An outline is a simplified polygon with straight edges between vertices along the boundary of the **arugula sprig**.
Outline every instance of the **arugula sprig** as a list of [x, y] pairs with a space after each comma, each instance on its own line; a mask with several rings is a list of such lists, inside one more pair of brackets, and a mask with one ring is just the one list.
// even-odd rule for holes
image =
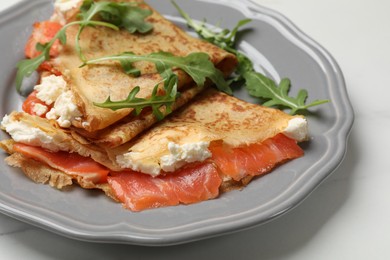
[[65, 45], [67, 40], [66, 37], [66, 30], [71, 26], [78, 25], [80, 26], [75, 40], [75, 48], [81, 60], [85, 61], [86, 59], [82, 52], [80, 45], [80, 36], [85, 27], [90, 26], [102, 26], [110, 28], [114, 30], [119, 30], [119, 28], [124, 28], [131, 33], [137, 32], [146, 33], [152, 30], [153, 26], [149, 23], [145, 21], [145, 18], [150, 15], [152, 11], [140, 8], [134, 3], [130, 3], [96, 2], [92, 0], [85, 0], [80, 9], [79, 20], [64, 25], [50, 41], [44, 44], [38, 43], [36, 46], [37, 50], [41, 52], [37, 57], [30, 59], [24, 59], [17, 63], [16, 89], [20, 94], [23, 80], [25, 77], [29, 77], [33, 72], [37, 70], [42, 63], [50, 59], [50, 50], [54, 43], [59, 40], [61, 44]]
[[250, 22], [251, 22], [251, 19], [246, 19], [239, 21], [235, 27], [231, 30], [226, 29], [222, 29], [217, 32], [212, 30], [206, 26], [206, 20], [201, 23], [197, 23], [186, 13], [179, 7], [175, 1], [172, 1], [172, 3], [181, 15], [186, 21], [188, 26], [193, 29], [200, 36], [205, 40], [227, 51], [235, 53], [236, 51], [234, 47], [235, 46], [236, 36], [240, 28]]
[[[93, 103], [97, 106], [114, 110], [125, 108], [134, 108], [137, 116], [145, 107], [151, 107], [153, 113], [159, 121], [172, 111], [172, 106], [180, 93], [177, 90], [178, 76], [172, 72], [172, 68], [180, 68], [192, 77], [194, 81], [199, 87], [203, 87], [207, 78], [214, 82], [219, 89], [229, 94], [233, 94], [221, 71], [218, 70], [210, 60], [208, 54], [204, 53], [192, 53], [184, 57], [174, 56], [173, 54], [165, 52], [160, 52], [143, 55], [135, 55], [134, 53], [126, 52], [118, 55], [108, 56], [86, 61], [82, 66], [100, 63], [107, 61], [119, 61], [125, 72], [136, 77], [140, 75], [140, 71], [133, 66], [133, 63], [139, 61], [145, 61], [154, 63], [157, 71], [163, 79], [165, 93], [162, 95], [158, 95], [158, 83], [154, 88], [150, 98], [139, 98], [136, 96], [140, 90], [139, 86], [133, 89], [125, 100], [116, 101], [112, 101], [110, 95], [104, 103]], [[166, 107], [165, 114], [161, 113], [160, 107]]]
[[209, 58], [208, 54], [201, 52], [192, 53], [184, 57], [179, 56], [175, 56], [171, 53], [165, 52], [158, 52], [145, 55], [138, 55], [128, 52], [127, 52], [116, 55], [103, 57], [86, 61], [82, 66], [99, 63], [110, 60], [113, 61], [115, 60], [120, 62], [125, 72], [137, 76], [139, 75], [139, 71], [133, 67], [133, 62], [142, 61], [153, 62], [156, 66], [157, 71], [164, 77], [166, 78], [166, 74], [173, 68], [177, 68], [181, 69], [191, 76], [195, 83], [199, 86], [203, 86], [207, 77], [216, 85], [218, 89], [228, 94], [232, 94], [232, 90], [225, 80], [221, 71], [216, 68]]
[[239, 63], [235, 73], [237, 74], [231, 81], [243, 81], [248, 92], [252, 96], [266, 100], [262, 105], [269, 106], [276, 106], [290, 109], [290, 114], [295, 114], [301, 110], [306, 110], [311, 107], [329, 102], [329, 100], [316, 100], [308, 104], [306, 102], [308, 95], [307, 91], [302, 89], [298, 92], [297, 97], [293, 97], [289, 96], [291, 84], [289, 79], [285, 78], [278, 84], [273, 80], [260, 73], [255, 71], [252, 61], [244, 54], [236, 49], [236, 36], [240, 28], [250, 22], [252, 20], [248, 19], [239, 21], [233, 30], [222, 29], [218, 31], [208, 28], [205, 23], [197, 23], [173, 1], [171, 1], [181, 15], [186, 21], [188, 26], [193, 29], [200, 37], [213, 44], [223, 49], [236, 55]]
[[[133, 89], [125, 100], [117, 101], [112, 101], [110, 95], [105, 102], [101, 103], [94, 103], [97, 107], [108, 108], [114, 110], [125, 108], [134, 108], [135, 115], [139, 115], [143, 109], [147, 107], [151, 107], [154, 114], [158, 120], [162, 120], [164, 117], [172, 112], [172, 106], [174, 103], [178, 94], [177, 89], [178, 78], [177, 75], [171, 72], [163, 81], [164, 83], [164, 87], [165, 95], [158, 95], [159, 85], [161, 84], [156, 84], [153, 90], [152, 94], [150, 98], [139, 98], [135, 96], [140, 92], [140, 87], [138, 86]], [[165, 112], [161, 111], [161, 107], [165, 107]]]
[[306, 110], [311, 107], [323, 104], [329, 102], [328, 100], [316, 100], [308, 104], [305, 104], [308, 94], [307, 90], [300, 89], [296, 97], [292, 97], [288, 95], [291, 85], [290, 80], [286, 78], [282, 79], [278, 86], [276, 84], [274, 81], [260, 73], [255, 72], [247, 72], [242, 76], [245, 78], [247, 91], [252, 96], [267, 99], [267, 101], [262, 105], [267, 106], [281, 106], [286, 107], [291, 109], [289, 114], [295, 114], [301, 110]]

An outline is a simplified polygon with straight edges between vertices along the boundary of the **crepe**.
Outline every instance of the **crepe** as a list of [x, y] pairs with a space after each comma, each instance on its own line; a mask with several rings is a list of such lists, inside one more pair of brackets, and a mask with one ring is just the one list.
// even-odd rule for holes
[[[140, 136], [135, 140], [114, 149], [106, 150], [112, 159], [121, 162], [122, 167], [128, 167], [134, 170], [156, 175], [160, 174], [162, 170], [175, 170], [177, 168], [168, 166], [164, 169], [164, 157], [170, 156], [170, 151], [169, 146], [173, 144], [178, 147], [188, 144], [193, 144], [219, 142], [232, 148], [245, 146], [256, 143], [259, 143], [280, 133], [284, 133], [288, 135], [288, 126], [292, 119], [302, 120], [302, 135], [295, 138], [299, 141], [303, 141], [307, 139], [306, 120], [301, 116], [291, 116], [279, 110], [252, 104], [213, 89], [208, 89], [195, 98], [193, 102]], [[182, 162], [178, 162], [180, 167]]]
[[[93, 103], [103, 103], [109, 95], [112, 100], [125, 100], [132, 89], [137, 86], [141, 87], [137, 97], [142, 98], [150, 97], [154, 86], [163, 80], [157, 72], [154, 65], [149, 62], [141, 61], [134, 63], [134, 67], [140, 70], [142, 76], [134, 77], [124, 73], [118, 62], [108, 62], [91, 65], [80, 68], [81, 62], [76, 50], [74, 40], [67, 40], [67, 44], [63, 47], [58, 56], [50, 61], [51, 65], [63, 75], [73, 95], [78, 108], [83, 115], [76, 120], [72, 120], [72, 125], [88, 132], [93, 132], [106, 128], [127, 116], [131, 116], [132, 109], [122, 109], [114, 111], [97, 107]], [[198, 52], [207, 53], [213, 64], [227, 76], [231, 74], [237, 63], [235, 56], [205, 41], [192, 37], [158, 13], [158, 12], [143, 2], [140, 7], [154, 11], [151, 15], [145, 19], [153, 25], [153, 30], [145, 34], [136, 33], [132, 34], [124, 30], [117, 31], [103, 27], [86, 27], [83, 31], [80, 38], [81, 48], [87, 59], [119, 54], [125, 52], [131, 52], [138, 55], [148, 54], [158, 52], [165, 52], [172, 53], [176, 56], [186, 56], [191, 53]], [[181, 70], [173, 69], [179, 76], [178, 90], [194, 86], [191, 78]], [[75, 39], [79, 26], [71, 26], [66, 31], [67, 39]], [[68, 22], [76, 18], [74, 14], [68, 18]], [[124, 1], [128, 2], [142, 2], [140, 1]]]
[[[154, 115], [149, 111], [145, 113], [142, 113], [138, 116], [128, 116], [109, 127], [99, 130], [93, 132], [89, 132], [83, 129], [73, 127], [71, 130], [74, 135], [78, 135], [82, 138], [86, 138], [90, 142], [98, 145], [107, 149], [116, 147], [128, 142], [158, 121]], [[187, 89], [181, 91], [180, 96], [176, 100], [172, 107], [173, 111], [186, 104], [205, 88], [199, 87], [195, 85]], [[161, 106], [160, 111], [165, 114], [166, 112], [166, 108]]]

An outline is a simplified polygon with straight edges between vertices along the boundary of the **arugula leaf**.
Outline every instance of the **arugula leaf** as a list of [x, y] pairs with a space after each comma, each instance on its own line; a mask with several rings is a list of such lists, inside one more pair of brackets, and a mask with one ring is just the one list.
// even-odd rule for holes
[[231, 31], [227, 29], [221, 30], [218, 32], [213, 31], [206, 26], [205, 21], [203, 23], [199, 24], [192, 20], [190, 16], [186, 13], [177, 5], [175, 1], [171, 1], [172, 3], [186, 21], [188, 26], [196, 31], [199, 36], [206, 40], [223, 49], [227, 49], [234, 48], [235, 42], [235, 37], [240, 28], [250, 22], [251, 22], [251, 19], [246, 19], [239, 21], [235, 27]]
[[133, 2], [133, 3], [98, 2], [92, 0], [85, 0], [83, 4], [80, 9], [80, 16], [84, 21], [88, 21], [92, 19], [97, 13], [103, 21], [116, 25], [118, 27], [125, 29], [131, 33], [139, 32], [140, 33], [147, 33], [153, 29], [153, 25], [150, 23], [144, 20], [154, 12], [152, 10], [140, 8], [137, 3]]
[[[145, 22], [145, 19], [153, 13], [150, 9], [144, 9], [137, 6], [132, 6], [127, 3], [110, 3], [110, 9], [103, 10], [100, 14], [103, 20], [112, 23], [119, 27], [124, 28], [131, 33], [139, 32], [140, 33], [147, 33], [153, 29], [153, 25], [151, 23]], [[113, 13], [112, 9], [115, 5], [114, 11]]]
[[192, 53], [184, 57], [174, 56], [173, 54], [165, 52], [159, 52], [146, 55], [137, 55], [127, 52], [117, 55], [111, 56], [107, 56], [91, 60], [85, 62], [82, 66], [93, 64], [109, 60], [115, 60], [120, 61], [125, 71], [134, 72], [134, 68], [130, 65], [134, 62], [139, 61], [144, 61], [153, 62], [156, 66], [157, 71], [164, 77], [170, 73], [171, 68], [175, 67], [181, 69], [191, 76], [192, 78], [198, 86], [203, 86], [207, 78], [214, 82], [218, 88], [220, 90], [232, 95], [232, 91], [224, 78], [222, 72], [218, 70], [210, 60], [208, 54], [199, 52], [200, 53]]
[[[145, 61], [154, 63], [158, 72], [164, 80], [165, 95], [157, 96], [158, 84], [154, 88], [151, 98], [147, 99], [135, 97], [141, 89], [138, 87], [134, 88], [129, 94], [128, 99], [121, 101], [113, 101], [109, 98], [103, 103], [94, 104], [100, 107], [109, 108], [115, 110], [123, 108], [134, 108], [137, 115], [146, 107], [151, 107], [154, 115], [160, 120], [165, 116], [160, 110], [161, 105], [166, 107], [166, 113], [171, 113], [171, 107], [178, 94], [177, 89], [177, 84], [178, 80], [177, 75], [173, 73], [172, 68], [179, 68], [189, 74], [197, 85], [201, 87], [204, 85], [207, 77], [214, 82], [219, 89], [229, 94], [233, 94], [222, 73], [222, 72], [215, 68], [213, 63], [210, 60], [208, 54], [204, 53], [192, 53], [184, 57], [174, 56], [173, 54], [165, 52], [160, 52], [143, 55], [135, 55], [134, 53], [127, 52], [112, 56], [107, 56], [87, 61], [82, 66], [94, 64], [110, 60], [115, 60], [120, 62], [125, 72], [134, 76], [138, 76], [141, 72], [133, 67], [133, 62], [141, 61]], [[175, 77], [173, 80], [173, 74]]]
[[31, 76], [32, 73], [37, 70], [41, 63], [45, 61], [46, 60], [45, 55], [46, 54], [42, 53], [40, 55], [32, 59], [25, 59], [18, 62], [16, 66], [18, 68], [16, 76], [16, 89], [18, 93], [21, 93], [21, 87], [23, 82], [23, 78]]
[[[111, 101], [110, 95], [105, 102], [101, 103], [94, 103], [97, 107], [108, 108], [114, 110], [125, 108], [134, 108], [135, 114], [139, 115], [143, 109], [147, 107], [151, 107], [154, 114], [158, 120], [162, 120], [164, 117], [172, 112], [172, 106], [174, 103], [178, 94], [177, 89], [178, 78], [176, 74], [170, 73], [168, 77], [164, 79], [164, 85], [165, 95], [158, 95], [159, 84], [156, 84], [153, 90], [152, 94], [150, 98], [139, 98], [135, 96], [140, 92], [140, 87], [138, 86], [133, 89], [125, 100], [117, 101]], [[165, 107], [165, 112], [160, 108]]]
[[268, 106], [280, 106], [291, 109], [290, 113], [293, 114], [300, 110], [307, 110], [308, 108], [329, 102], [329, 100], [316, 100], [309, 104], [305, 104], [308, 94], [306, 90], [299, 90], [297, 97], [295, 98], [288, 95], [290, 88], [290, 80], [284, 79], [280, 82], [279, 86], [271, 79], [260, 73], [255, 71], [252, 61], [244, 54], [236, 49], [236, 36], [240, 28], [250, 22], [250, 19], [247, 19], [239, 21], [232, 31], [225, 29], [221, 29], [217, 32], [208, 28], [205, 23], [197, 23], [173, 1], [171, 1], [181, 15], [186, 21], [188, 26], [193, 29], [200, 37], [221, 48], [236, 55], [239, 63], [235, 72], [235, 77], [230, 81], [233, 82], [243, 81], [247, 90], [250, 95], [267, 100], [263, 105]]
[[245, 78], [249, 94], [255, 97], [264, 98], [269, 100], [262, 105], [269, 106], [279, 106], [286, 107], [291, 109], [290, 114], [296, 114], [300, 110], [306, 110], [310, 107], [322, 104], [328, 102], [328, 100], [316, 100], [309, 104], [305, 104], [308, 94], [306, 90], [300, 90], [296, 98], [289, 96], [288, 93], [290, 89], [290, 80], [286, 78], [281, 80], [281, 81], [278, 87], [274, 81], [260, 73], [252, 71], [244, 73], [243, 77]]

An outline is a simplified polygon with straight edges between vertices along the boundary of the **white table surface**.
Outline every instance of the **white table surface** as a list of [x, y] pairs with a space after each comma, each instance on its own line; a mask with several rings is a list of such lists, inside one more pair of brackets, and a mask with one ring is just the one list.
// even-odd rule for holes
[[[262, 5], [277, 10], [289, 18], [302, 30], [318, 42], [330, 52], [338, 62], [344, 74], [351, 101], [354, 107], [356, 119], [349, 140], [349, 147], [345, 159], [337, 171], [296, 208], [277, 219], [259, 227], [233, 234], [178, 246], [154, 248], [124, 245], [86, 243], [66, 238], [18, 221], [0, 214], [0, 259], [144, 259], [283, 259], [390, 259], [390, 152], [386, 150], [390, 145], [390, 85], [386, 78], [390, 73], [390, 0], [256, 0]], [[0, 1], [0, 11], [13, 4], [18, 0]]]

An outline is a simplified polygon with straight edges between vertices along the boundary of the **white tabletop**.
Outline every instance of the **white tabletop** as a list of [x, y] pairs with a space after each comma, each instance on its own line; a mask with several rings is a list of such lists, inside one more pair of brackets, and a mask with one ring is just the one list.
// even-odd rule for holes
[[[125, 245], [97, 244], [77, 241], [60, 236], [4, 216], [0, 214], [0, 259], [144, 259], [280, 259], [390, 259], [390, 152], [386, 152], [390, 144], [390, 101], [390, 86], [385, 76], [390, 74], [390, 14], [390, 0], [380, 0], [257, 0], [260, 4], [283, 13], [301, 29], [328, 50], [338, 62], [344, 74], [351, 101], [354, 107], [356, 119], [350, 136], [348, 151], [342, 165], [303, 202], [290, 212], [262, 226], [245, 231], [224, 236], [178, 246], [154, 248]], [[0, 11], [17, 2], [17, 0], [0, 1]]]

